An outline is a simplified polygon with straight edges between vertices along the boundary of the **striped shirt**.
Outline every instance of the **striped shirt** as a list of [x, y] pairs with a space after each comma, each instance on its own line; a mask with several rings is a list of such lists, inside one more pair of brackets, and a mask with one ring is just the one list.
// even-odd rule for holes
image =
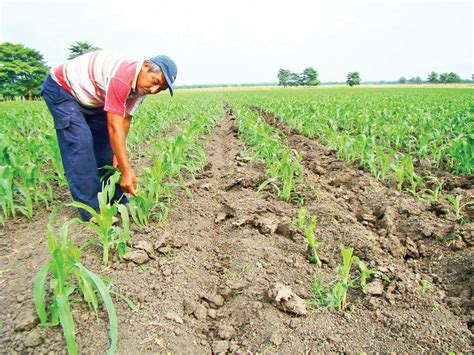
[[76, 98], [76, 99], [82, 106], [90, 108], [99, 107], [103, 106], [105, 111], [124, 117], [126, 113], [132, 115], [146, 96], [140, 96], [136, 90], [136, 84], [137, 78], [142, 66], [143, 62], [135, 60], [124, 58], [105, 50], [95, 51], [77, 57], [51, 69], [51, 76], [59, 85]]

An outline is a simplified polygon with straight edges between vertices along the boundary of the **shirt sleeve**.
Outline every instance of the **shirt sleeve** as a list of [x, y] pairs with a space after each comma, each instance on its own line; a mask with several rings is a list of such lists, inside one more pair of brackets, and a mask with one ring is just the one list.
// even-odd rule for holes
[[127, 96], [128, 98], [131, 88], [130, 86], [119, 79], [115, 78], [111, 78], [107, 89], [106, 94], [104, 106], [104, 110], [111, 113], [124, 117], [126, 112]]
[[129, 115], [133, 115], [141, 103], [142, 103], [146, 96], [141, 96], [137, 94], [134, 95], [129, 97], [126, 104], [126, 111]]

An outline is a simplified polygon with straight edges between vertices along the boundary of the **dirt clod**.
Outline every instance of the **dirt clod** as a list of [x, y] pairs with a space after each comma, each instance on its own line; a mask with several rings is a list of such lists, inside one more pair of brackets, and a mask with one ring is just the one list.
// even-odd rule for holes
[[270, 337], [270, 342], [277, 346], [277, 347], [280, 346], [283, 340], [281, 335], [278, 333], [272, 333], [272, 335]]
[[228, 325], [221, 325], [218, 330], [218, 334], [221, 339], [225, 340], [229, 340], [234, 338], [236, 334], [236, 332], [234, 328], [232, 326]]
[[147, 253], [143, 250], [134, 250], [128, 252], [123, 256], [124, 260], [130, 261], [133, 262], [138, 265], [143, 264], [150, 261], [150, 258]]
[[18, 332], [21, 331], [27, 331], [32, 329], [38, 324], [39, 320], [39, 319], [36, 312], [32, 307], [28, 306], [26, 306], [17, 317], [15, 321], [15, 323], [14, 330]]
[[196, 308], [193, 313], [196, 319], [201, 321], [205, 321], [207, 316], [207, 311], [205, 307], [203, 305], [199, 304]]
[[218, 308], [224, 305], [225, 300], [223, 296], [219, 294], [215, 294], [210, 296], [204, 295], [202, 298], [208, 302], [210, 307], [214, 308]]
[[157, 250], [164, 245], [166, 238], [167, 237], [163, 234], [161, 234], [156, 237], [156, 238], [153, 245], [154, 249]]
[[379, 296], [383, 294], [384, 290], [384, 286], [383, 281], [377, 279], [367, 284], [366, 287], [365, 291], [368, 295], [375, 296]]
[[297, 230], [292, 224], [288, 223], [279, 223], [275, 231], [279, 234], [292, 240], [296, 240]]
[[208, 314], [209, 318], [214, 319], [218, 318], [217, 317], [217, 313], [216, 309], [209, 308], [208, 310]]
[[35, 347], [40, 345], [44, 342], [40, 329], [34, 329], [28, 333], [23, 344], [27, 347]]
[[186, 314], [190, 315], [194, 313], [195, 312], [199, 305], [199, 303], [193, 300], [186, 300], [184, 303], [184, 310]]
[[307, 314], [306, 306], [304, 300], [294, 293], [291, 288], [287, 286], [280, 283], [275, 283], [269, 291], [268, 295], [275, 306], [281, 310], [286, 312], [291, 313], [298, 315], [303, 316]]
[[155, 259], [155, 255], [153, 245], [149, 242], [144, 240], [140, 240], [142, 241], [137, 242], [134, 246], [135, 249], [142, 250], [146, 252], [150, 258]]
[[226, 280], [226, 285], [232, 290], [241, 290], [248, 286], [248, 284], [246, 281], [242, 280], [228, 280], [227, 282]]
[[166, 319], [173, 321], [179, 324], [183, 324], [184, 322], [182, 318], [175, 313], [173, 312], [168, 312], [165, 316]]
[[226, 340], [218, 340], [220, 341], [215, 341], [212, 345], [212, 349], [213, 353], [218, 354], [223, 353], [227, 353], [227, 352], [229, 348], [229, 342]]
[[259, 217], [254, 221], [254, 225], [262, 234], [269, 235], [273, 234], [277, 229], [279, 225], [279, 221], [277, 219], [265, 217]]

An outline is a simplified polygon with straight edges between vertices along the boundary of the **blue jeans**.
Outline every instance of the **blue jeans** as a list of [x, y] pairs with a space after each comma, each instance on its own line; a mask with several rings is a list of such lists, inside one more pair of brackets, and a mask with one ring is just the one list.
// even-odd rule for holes
[[[100, 168], [106, 165], [112, 165], [113, 153], [110, 143], [107, 125], [107, 115], [103, 108], [86, 108], [80, 105], [75, 98], [66, 91], [48, 75], [42, 86], [41, 93], [54, 119], [54, 126], [57, 136], [63, 165], [71, 194], [74, 200], [85, 203], [97, 211], [99, 210], [97, 195], [102, 189], [100, 180], [108, 171]], [[128, 202], [119, 185], [117, 185], [114, 201], [121, 198], [120, 203]], [[88, 220], [92, 217], [87, 211], [79, 209], [82, 220]]]

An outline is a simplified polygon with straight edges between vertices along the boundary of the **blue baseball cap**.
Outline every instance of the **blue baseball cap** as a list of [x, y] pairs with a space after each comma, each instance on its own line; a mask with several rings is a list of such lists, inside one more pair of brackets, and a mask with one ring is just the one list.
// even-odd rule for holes
[[172, 59], [165, 55], [159, 55], [151, 58], [150, 60], [161, 68], [168, 86], [171, 96], [173, 96], [173, 84], [176, 78], [177, 74], [177, 68], [176, 64]]

